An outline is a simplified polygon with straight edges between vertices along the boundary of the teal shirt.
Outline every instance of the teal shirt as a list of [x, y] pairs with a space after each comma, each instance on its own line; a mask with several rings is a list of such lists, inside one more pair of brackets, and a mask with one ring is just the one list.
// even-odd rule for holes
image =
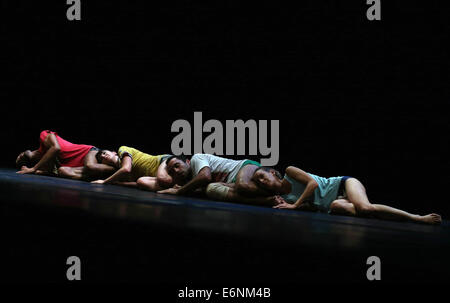
[[[316, 206], [320, 212], [329, 212], [330, 208], [330, 204], [337, 199], [338, 193], [339, 188], [342, 177], [333, 177], [327, 178], [321, 177], [308, 173], [313, 179], [317, 182], [318, 186], [314, 192], [312, 197], [308, 197], [307, 200], [312, 200], [312, 204]], [[291, 204], [295, 203], [304, 191], [306, 187], [306, 184], [301, 183], [291, 178], [285, 173], [284, 179], [286, 179], [292, 186], [291, 192], [287, 194], [281, 196], [286, 202]]]

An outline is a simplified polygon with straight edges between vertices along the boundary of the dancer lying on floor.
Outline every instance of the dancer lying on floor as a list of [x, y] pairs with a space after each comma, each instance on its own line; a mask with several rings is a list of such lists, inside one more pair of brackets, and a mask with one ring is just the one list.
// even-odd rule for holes
[[121, 146], [117, 153], [112, 151], [104, 150], [98, 151], [97, 156], [99, 162], [105, 164], [110, 165], [118, 169], [113, 175], [112, 175], [106, 179], [93, 181], [92, 183], [103, 184], [114, 184], [140, 188], [145, 190], [154, 191], [160, 190], [174, 185], [171, 176], [167, 173], [166, 166], [166, 160], [172, 155], [159, 155], [155, 156], [147, 154], [133, 148], [125, 146]]
[[[182, 195], [188, 195], [195, 192], [204, 191], [209, 198], [215, 198], [216, 195], [220, 195], [223, 190], [221, 187], [213, 187], [207, 186], [213, 182], [219, 182], [228, 186], [232, 186], [241, 194], [243, 199], [247, 196], [252, 196], [263, 195], [266, 197], [270, 194], [266, 190], [258, 188], [257, 183], [248, 183], [243, 181], [251, 178], [255, 169], [262, 165], [252, 160], [234, 160], [220, 157], [208, 154], [194, 154], [190, 160], [183, 156], [173, 156], [167, 159], [167, 170], [169, 174], [173, 179], [175, 184], [182, 185], [160, 191], [158, 193]], [[219, 192], [214, 191], [218, 188]]]
[[284, 178], [282, 178], [280, 173], [271, 168], [263, 167], [259, 168], [255, 171], [252, 179], [258, 184], [258, 186], [275, 194], [279, 194], [285, 200], [278, 200], [279, 204], [273, 207], [281, 209], [296, 209], [327, 212], [333, 214], [364, 217], [371, 217], [390, 220], [401, 221], [409, 221], [430, 224], [441, 224], [441, 216], [434, 213], [424, 216], [412, 214], [389, 206], [378, 204], [371, 204], [367, 196], [365, 188], [361, 182], [355, 178], [346, 176], [326, 178], [307, 173], [296, 167], [291, 166], [286, 169]]
[[114, 167], [102, 164], [97, 161], [96, 156], [98, 149], [91, 145], [74, 144], [67, 141], [60, 137], [56, 132], [45, 130], [40, 133], [40, 146], [38, 150], [27, 150], [19, 154], [16, 160], [16, 164], [19, 169], [18, 173], [23, 174], [34, 174], [51, 175], [68, 178], [82, 180], [91, 180], [95, 178], [100, 178], [109, 176], [115, 171]]
[[182, 185], [160, 191], [159, 193], [186, 195], [199, 191], [204, 191], [209, 198], [214, 199], [221, 199], [228, 195], [227, 201], [237, 201], [241, 202], [274, 205], [274, 197], [267, 191], [258, 187], [251, 179], [255, 170], [261, 165], [259, 163], [251, 160], [233, 160], [209, 154], [194, 154], [190, 160], [182, 156], [173, 156], [167, 159], [167, 170], [169, 174], [173, 179], [175, 184]]

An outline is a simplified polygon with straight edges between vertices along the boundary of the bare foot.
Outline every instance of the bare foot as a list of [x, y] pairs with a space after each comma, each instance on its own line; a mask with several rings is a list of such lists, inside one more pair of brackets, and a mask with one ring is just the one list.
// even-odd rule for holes
[[436, 225], [441, 224], [442, 220], [440, 215], [433, 213], [428, 215], [423, 216], [419, 216], [418, 221], [422, 223], [428, 224], [432, 224]]

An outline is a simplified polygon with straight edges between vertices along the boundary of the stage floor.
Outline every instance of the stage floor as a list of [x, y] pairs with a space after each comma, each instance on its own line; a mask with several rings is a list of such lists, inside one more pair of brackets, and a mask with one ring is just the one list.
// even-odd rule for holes
[[40, 281], [65, 282], [66, 257], [79, 256], [84, 265], [84, 282], [115, 282], [132, 281], [158, 283], [295, 283], [303, 281], [313, 283], [358, 282], [367, 283], [366, 272], [369, 267], [366, 263], [368, 256], [378, 256], [381, 261], [382, 282], [447, 282], [447, 274], [450, 269], [450, 226], [448, 220], [439, 226], [432, 226], [284, 210], [220, 202], [194, 198], [165, 195], [111, 185], [100, 185], [51, 177], [17, 174], [11, 169], [0, 169], [0, 178], [2, 225], [3, 232], [2, 259], [3, 281], [29, 281], [31, 271], [43, 273]]

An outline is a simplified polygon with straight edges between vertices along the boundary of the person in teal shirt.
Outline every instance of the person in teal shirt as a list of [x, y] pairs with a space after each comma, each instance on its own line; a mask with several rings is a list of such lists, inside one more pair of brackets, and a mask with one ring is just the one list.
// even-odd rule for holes
[[365, 188], [361, 182], [356, 178], [345, 176], [326, 178], [317, 176], [306, 172], [294, 166], [290, 166], [286, 169], [284, 179], [279, 172], [272, 168], [265, 167], [261, 167], [255, 170], [252, 179], [257, 185], [266, 190], [272, 191], [273, 194], [280, 195], [282, 199], [273, 207], [280, 209], [294, 209], [327, 212], [331, 214], [345, 215], [363, 217], [371, 217], [390, 220], [401, 221], [409, 221], [430, 224], [441, 224], [441, 216], [434, 213], [423, 216], [413, 214], [388, 206], [380, 204], [372, 204], [368, 199]]

